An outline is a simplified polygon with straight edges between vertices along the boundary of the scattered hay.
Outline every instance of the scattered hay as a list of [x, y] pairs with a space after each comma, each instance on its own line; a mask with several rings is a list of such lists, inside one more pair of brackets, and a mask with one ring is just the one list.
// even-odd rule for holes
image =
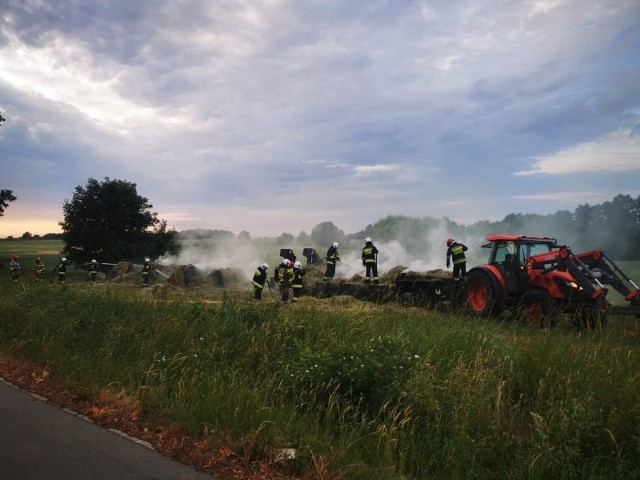
[[385, 271], [380, 277], [380, 283], [394, 283], [399, 274], [400, 274], [406, 270], [406, 266], [399, 265]]
[[427, 280], [432, 279], [443, 279], [452, 278], [452, 273], [449, 271], [440, 269], [430, 270], [431, 271], [421, 272], [407, 271], [401, 272], [395, 277], [399, 276], [403, 279]]
[[152, 286], [151, 292], [154, 299], [161, 300], [166, 300], [168, 296], [170, 291], [172, 291], [176, 289], [177, 282], [176, 277], [172, 276], [163, 284], [157, 284]]

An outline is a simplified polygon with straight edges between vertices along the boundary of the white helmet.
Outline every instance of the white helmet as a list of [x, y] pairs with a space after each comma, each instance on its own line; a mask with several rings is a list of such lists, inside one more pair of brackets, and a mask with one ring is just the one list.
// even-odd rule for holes
[[283, 263], [284, 266], [288, 267], [290, 263], [291, 262], [287, 259], [284, 259], [282, 263]]
[[339, 243], [337, 242], [333, 242], [332, 246], [334, 247], [332, 248], [337, 248], [339, 247]]
[[302, 268], [300, 267], [302, 266], [300, 261], [296, 261], [294, 264], [294, 268], [298, 269]]
[[61, 260], [61, 262], [65, 263], [67, 262], [67, 258], [66, 257], [62, 257]]
[[268, 265], [267, 263], [263, 263], [262, 266], [263, 269], [266, 270], [267, 270], [269, 266]]
[[366, 237], [365, 239], [365, 243], [373, 242], [372, 241], [370, 237]]
[[145, 257], [144, 260], [145, 263], [149, 263], [150, 262], [150, 258], [149, 257]]
[[91, 263], [96, 264], [97, 262], [97, 260], [93, 259], [91, 262]]

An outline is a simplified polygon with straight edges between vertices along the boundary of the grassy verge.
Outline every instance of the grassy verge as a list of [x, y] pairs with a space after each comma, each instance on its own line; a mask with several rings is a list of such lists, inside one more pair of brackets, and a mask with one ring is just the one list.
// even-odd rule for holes
[[167, 422], [181, 422], [192, 432], [227, 439], [243, 459], [273, 458], [280, 448], [296, 448], [296, 460], [282, 467], [289, 473], [314, 478], [392, 479], [511, 478], [638, 478], [640, 471], [640, 355], [637, 337], [619, 329], [579, 337], [572, 331], [559, 329], [550, 335], [534, 329], [415, 309], [352, 304], [338, 308], [330, 301], [284, 306], [274, 302], [255, 303], [230, 298], [219, 304], [192, 302], [153, 302], [124, 289], [61, 288], [44, 284], [10, 283], [7, 279], [0, 281], [0, 350], [41, 364], [81, 395], [91, 396], [114, 386], [139, 399], [147, 414]]

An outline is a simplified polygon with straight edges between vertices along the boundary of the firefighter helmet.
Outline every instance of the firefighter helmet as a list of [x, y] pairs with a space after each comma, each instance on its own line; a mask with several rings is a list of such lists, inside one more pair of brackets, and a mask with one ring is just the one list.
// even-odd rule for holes
[[365, 239], [365, 243], [369, 243], [373, 241], [372, 240], [370, 237], [366, 237]]
[[289, 259], [284, 259], [282, 263], [285, 267], [288, 267], [290, 263]]
[[332, 248], [337, 248], [339, 247], [339, 243], [337, 242], [333, 242], [332, 246], [334, 247]]
[[294, 268], [299, 269], [301, 268], [301, 263], [300, 261], [296, 261], [294, 264]]
[[452, 238], [448, 238], [447, 242], [447, 246], [449, 246], [453, 243], [454, 243], [455, 240]]
[[149, 263], [150, 262], [150, 258], [149, 257], [145, 257], [144, 260], [145, 263]]
[[268, 265], [267, 263], [263, 263], [262, 265], [262, 269], [265, 270], [267, 270], [269, 266]]
[[93, 259], [92, 259], [91, 263], [94, 264], [98, 263], [97, 262], [97, 260]]
[[62, 257], [61, 260], [62, 263], [66, 263], [67, 262], [67, 258], [66, 257]]

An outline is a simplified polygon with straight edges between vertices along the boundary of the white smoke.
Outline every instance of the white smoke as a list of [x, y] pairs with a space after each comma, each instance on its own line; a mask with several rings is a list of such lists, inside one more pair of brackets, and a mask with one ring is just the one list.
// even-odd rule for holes
[[205, 275], [214, 270], [226, 268], [241, 270], [247, 278], [251, 278], [256, 268], [264, 262], [264, 258], [259, 250], [252, 241], [240, 241], [234, 238], [227, 238], [219, 240], [183, 240], [181, 252], [177, 255], [162, 257], [158, 260], [163, 264], [169, 266], [192, 265]]
[[[394, 240], [378, 243], [372, 238], [374, 245], [379, 249], [378, 260], [378, 270], [379, 276], [396, 267], [403, 266], [408, 270], [419, 272], [424, 272], [441, 269], [447, 270], [446, 263], [447, 239], [452, 238], [468, 247], [466, 254], [467, 260], [467, 269], [486, 262], [487, 251], [480, 248], [486, 242], [483, 236], [468, 234], [457, 235], [449, 230], [446, 222], [442, 221], [419, 238], [413, 238], [411, 231], [396, 231]], [[354, 241], [350, 243], [347, 250], [340, 250], [342, 262], [338, 264], [336, 278], [349, 278], [356, 274], [363, 275], [365, 271], [361, 259], [361, 250], [364, 245], [364, 239], [360, 242]], [[410, 243], [419, 246], [420, 253], [410, 253], [405, 246]]]

